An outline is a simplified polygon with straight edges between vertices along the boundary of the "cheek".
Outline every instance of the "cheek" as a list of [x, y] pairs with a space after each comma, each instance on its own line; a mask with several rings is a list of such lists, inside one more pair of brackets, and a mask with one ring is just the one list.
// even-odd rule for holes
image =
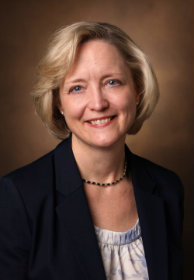
[[116, 105], [119, 106], [121, 110], [125, 111], [130, 114], [130, 113], [132, 114], [136, 113], [136, 98], [134, 94], [131, 94], [127, 93], [122, 97], [124, 98], [118, 98], [117, 102], [114, 104], [118, 104]]
[[66, 99], [61, 101], [62, 105], [61, 103], [64, 112], [64, 116], [66, 119], [66, 120], [70, 119], [74, 119], [79, 118], [82, 116], [84, 108], [80, 102], [77, 102], [77, 100], [70, 100]]

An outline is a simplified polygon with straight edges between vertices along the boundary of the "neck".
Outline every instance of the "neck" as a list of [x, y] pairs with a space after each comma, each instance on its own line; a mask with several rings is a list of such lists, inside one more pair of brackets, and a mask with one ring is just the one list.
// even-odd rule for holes
[[107, 183], [112, 182], [117, 179], [121, 177], [123, 173], [125, 161], [125, 143], [124, 139], [118, 143], [111, 147], [105, 148], [94, 148], [93, 146], [85, 145], [83, 142], [79, 141], [72, 134], [72, 147], [75, 158], [82, 178], [84, 178], [87, 180], [95, 181], [103, 183]]

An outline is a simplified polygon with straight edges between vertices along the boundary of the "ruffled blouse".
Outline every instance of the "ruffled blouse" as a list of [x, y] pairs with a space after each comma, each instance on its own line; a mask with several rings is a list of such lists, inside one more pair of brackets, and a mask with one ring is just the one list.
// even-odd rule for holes
[[139, 220], [133, 228], [126, 232], [116, 232], [104, 229], [99, 228], [95, 226], [96, 234], [101, 253], [105, 271], [107, 280], [149, 280], [148, 274], [144, 251]]

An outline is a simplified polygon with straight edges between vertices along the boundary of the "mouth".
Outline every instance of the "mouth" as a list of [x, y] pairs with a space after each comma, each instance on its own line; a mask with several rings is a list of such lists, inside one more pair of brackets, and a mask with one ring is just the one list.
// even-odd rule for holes
[[111, 122], [115, 117], [116, 116], [113, 116], [109, 117], [104, 117], [97, 119], [88, 120], [87, 122], [92, 125], [103, 125]]

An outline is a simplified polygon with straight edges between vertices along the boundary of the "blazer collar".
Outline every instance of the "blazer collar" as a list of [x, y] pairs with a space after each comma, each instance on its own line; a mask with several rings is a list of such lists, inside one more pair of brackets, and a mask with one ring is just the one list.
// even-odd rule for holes
[[55, 165], [56, 183], [56, 187], [57, 191], [61, 192], [62, 194], [67, 195], [73, 192], [82, 185], [82, 182], [78, 168], [73, 154], [71, 140], [71, 136], [65, 140], [58, 145], [56, 149], [54, 154], [55, 158]]
[[101, 256], [89, 208], [82, 181], [71, 147], [71, 136], [58, 146], [55, 151], [55, 163], [56, 185], [56, 190], [58, 191], [57, 198], [57, 205], [56, 210], [60, 224], [60, 230], [68, 232], [71, 240], [72, 247], [72, 251], [75, 255], [75, 257], [78, 261], [78, 264], [81, 268], [85, 277], [84, 279], [93, 280], [106, 280], [106, 278]]
[[[105, 274], [99, 250], [92, 220], [79, 171], [71, 147], [71, 136], [58, 146], [55, 151], [55, 159], [56, 189], [61, 194], [58, 198], [58, 205], [56, 210], [60, 219], [66, 227], [74, 241], [72, 243], [76, 245], [76, 253], [84, 270], [87, 274], [88, 279], [98, 279], [105, 280]], [[150, 280], [167, 280], [167, 250], [166, 229], [164, 211], [164, 205], [163, 201], [157, 194], [157, 184], [150, 174], [145, 161], [130, 152], [126, 145], [126, 154], [129, 161], [129, 168], [131, 172], [132, 179], [142, 235], [143, 242], [148, 270]]]

